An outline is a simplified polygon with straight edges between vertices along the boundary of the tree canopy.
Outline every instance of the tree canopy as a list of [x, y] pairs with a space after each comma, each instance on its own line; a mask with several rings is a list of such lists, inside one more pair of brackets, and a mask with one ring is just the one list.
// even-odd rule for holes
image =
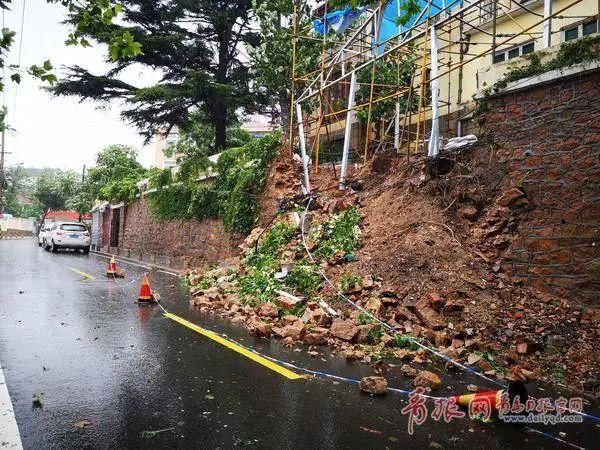
[[[123, 145], [112, 145], [105, 148], [98, 153], [96, 160], [96, 166], [89, 169], [85, 180], [81, 189], [92, 202], [95, 199], [111, 201], [132, 201], [137, 193], [137, 182], [145, 175], [146, 171], [137, 160], [137, 152], [133, 148]], [[85, 202], [85, 198], [80, 198], [79, 202]]]
[[[184, 127], [189, 123], [191, 112], [201, 111], [215, 131], [215, 147], [221, 149], [227, 146], [226, 126], [236, 120], [236, 110], [254, 111], [261, 101], [260, 93], [251, 90], [248, 64], [240, 54], [240, 47], [257, 45], [257, 35], [252, 30], [252, 0], [224, 1], [173, 0], [165, 2], [141, 0], [122, 1], [122, 20], [110, 26], [110, 31], [129, 36], [141, 45], [141, 52], [129, 58], [116, 60], [106, 73], [94, 74], [80, 66], [71, 66], [67, 77], [51, 89], [57, 95], [70, 95], [90, 100], [104, 102], [118, 99], [124, 102], [123, 118], [137, 126], [147, 139], [158, 133], [167, 133], [173, 126]], [[134, 63], [154, 69], [161, 74], [159, 82], [150, 86], [139, 86], [121, 81], [120, 74]], [[81, 31], [81, 38], [109, 44], [110, 34], [103, 29], [88, 28]], [[80, 20], [81, 11], [75, 6], [69, 20], [74, 25]], [[112, 61], [114, 55], [108, 54], [107, 60]]]

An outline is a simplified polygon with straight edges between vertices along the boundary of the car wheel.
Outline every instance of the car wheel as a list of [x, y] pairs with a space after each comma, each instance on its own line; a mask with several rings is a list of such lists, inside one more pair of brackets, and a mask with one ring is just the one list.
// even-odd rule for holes
[[55, 245], [54, 240], [53, 242], [52, 240], [50, 249], [52, 253], [56, 253], [58, 249], [58, 246]]
[[90, 250], [90, 247], [84, 247], [82, 250], [85, 255], [89, 254]]

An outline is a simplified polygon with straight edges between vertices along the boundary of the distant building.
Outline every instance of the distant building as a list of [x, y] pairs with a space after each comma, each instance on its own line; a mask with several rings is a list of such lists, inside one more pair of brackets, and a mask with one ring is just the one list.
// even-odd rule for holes
[[154, 166], [160, 169], [171, 168], [176, 166], [176, 155], [169, 156], [165, 155], [165, 150], [179, 139], [179, 130], [174, 126], [168, 134], [160, 134], [156, 136], [155, 151]]
[[[76, 211], [64, 210], [57, 210], [55, 211], [50, 211], [46, 214], [44, 222], [46, 223], [65, 222], [78, 222], [79, 220], [80, 214]], [[91, 222], [92, 216], [88, 213], [84, 214], [81, 214], [81, 218], [83, 222], [87, 223]]]
[[274, 131], [276, 127], [272, 125], [266, 117], [261, 115], [252, 115], [247, 118], [247, 120], [243, 123], [241, 128], [250, 134], [255, 138], [261, 138], [270, 133]]

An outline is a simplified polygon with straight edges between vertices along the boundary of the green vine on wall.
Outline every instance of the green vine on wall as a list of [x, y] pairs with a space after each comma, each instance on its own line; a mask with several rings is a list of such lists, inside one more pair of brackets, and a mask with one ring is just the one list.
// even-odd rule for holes
[[163, 220], [183, 220], [221, 217], [224, 227], [228, 232], [247, 234], [254, 227], [259, 211], [259, 197], [263, 190], [267, 168], [276, 155], [281, 144], [281, 133], [273, 133], [260, 139], [253, 140], [240, 147], [228, 149], [222, 152], [215, 167], [209, 162], [201, 166], [217, 172], [216, 178], [209, 180], [201, 180], [204, 172], [191, 174], [187, 173], [182, 177], [177, 176], [173, 177], [170, 169], [152, 172], [149, 184], [157, 190], [147, 195], [150, 213], [153, 217]]

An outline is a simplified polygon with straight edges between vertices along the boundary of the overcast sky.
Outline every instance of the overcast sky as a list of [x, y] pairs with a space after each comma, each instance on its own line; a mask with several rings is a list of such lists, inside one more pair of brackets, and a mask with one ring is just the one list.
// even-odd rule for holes
[[[8, 111], [8, 124], [16, 130], [8, 133], [6, 139], [7, 160], [8, 164], [20, 163], [33, 167], [55, 167], [80, 171], [83, 164], [93, 165], [96, 153], [109, 144], [125, 144], [138, 149], [141, 162], [148, 167], [152, 162], [154, 149], [152, 144], [143, 148], [143, 139], [134, 127], [123, 122], [119, 116], [120, 108], [117, 103], [100, 110], [98, 104], [89, 102], [79, 103], [78, 99], [70, 97], [54, 97], [40, 88], [45, 84], [25, 75], [18, 87], [7, 78], [3, 98]], [[95, 45], [91, 48], [67, 47], [63, 44], [69, 32], [69, 27], [60, 23], [64, 19], [65, 9], [59, 5], [50, 5], [44, 0], [13, 0], [10, 11], [4, 13], [4, 26], [18, 32], [6, 64], [17, 64], [19, 56], [19, 42], [22, 37], [21, 66], [28, 67], [33, 64], [40, 64], [48, 58], [57, 69], [57, 74], [60, 79], [60, 68], [64, 65], [78, 64], [98, 74], [106, 67], [104, 60], [106, 53], [104, 47]], [[137, 83], [156, 79], [156, 75], [141, 67], [137, 67], [126, 72], [125, 80]], [[25, 4], [25, 17], [23, 31], [21, 27], [21, 16]]]

